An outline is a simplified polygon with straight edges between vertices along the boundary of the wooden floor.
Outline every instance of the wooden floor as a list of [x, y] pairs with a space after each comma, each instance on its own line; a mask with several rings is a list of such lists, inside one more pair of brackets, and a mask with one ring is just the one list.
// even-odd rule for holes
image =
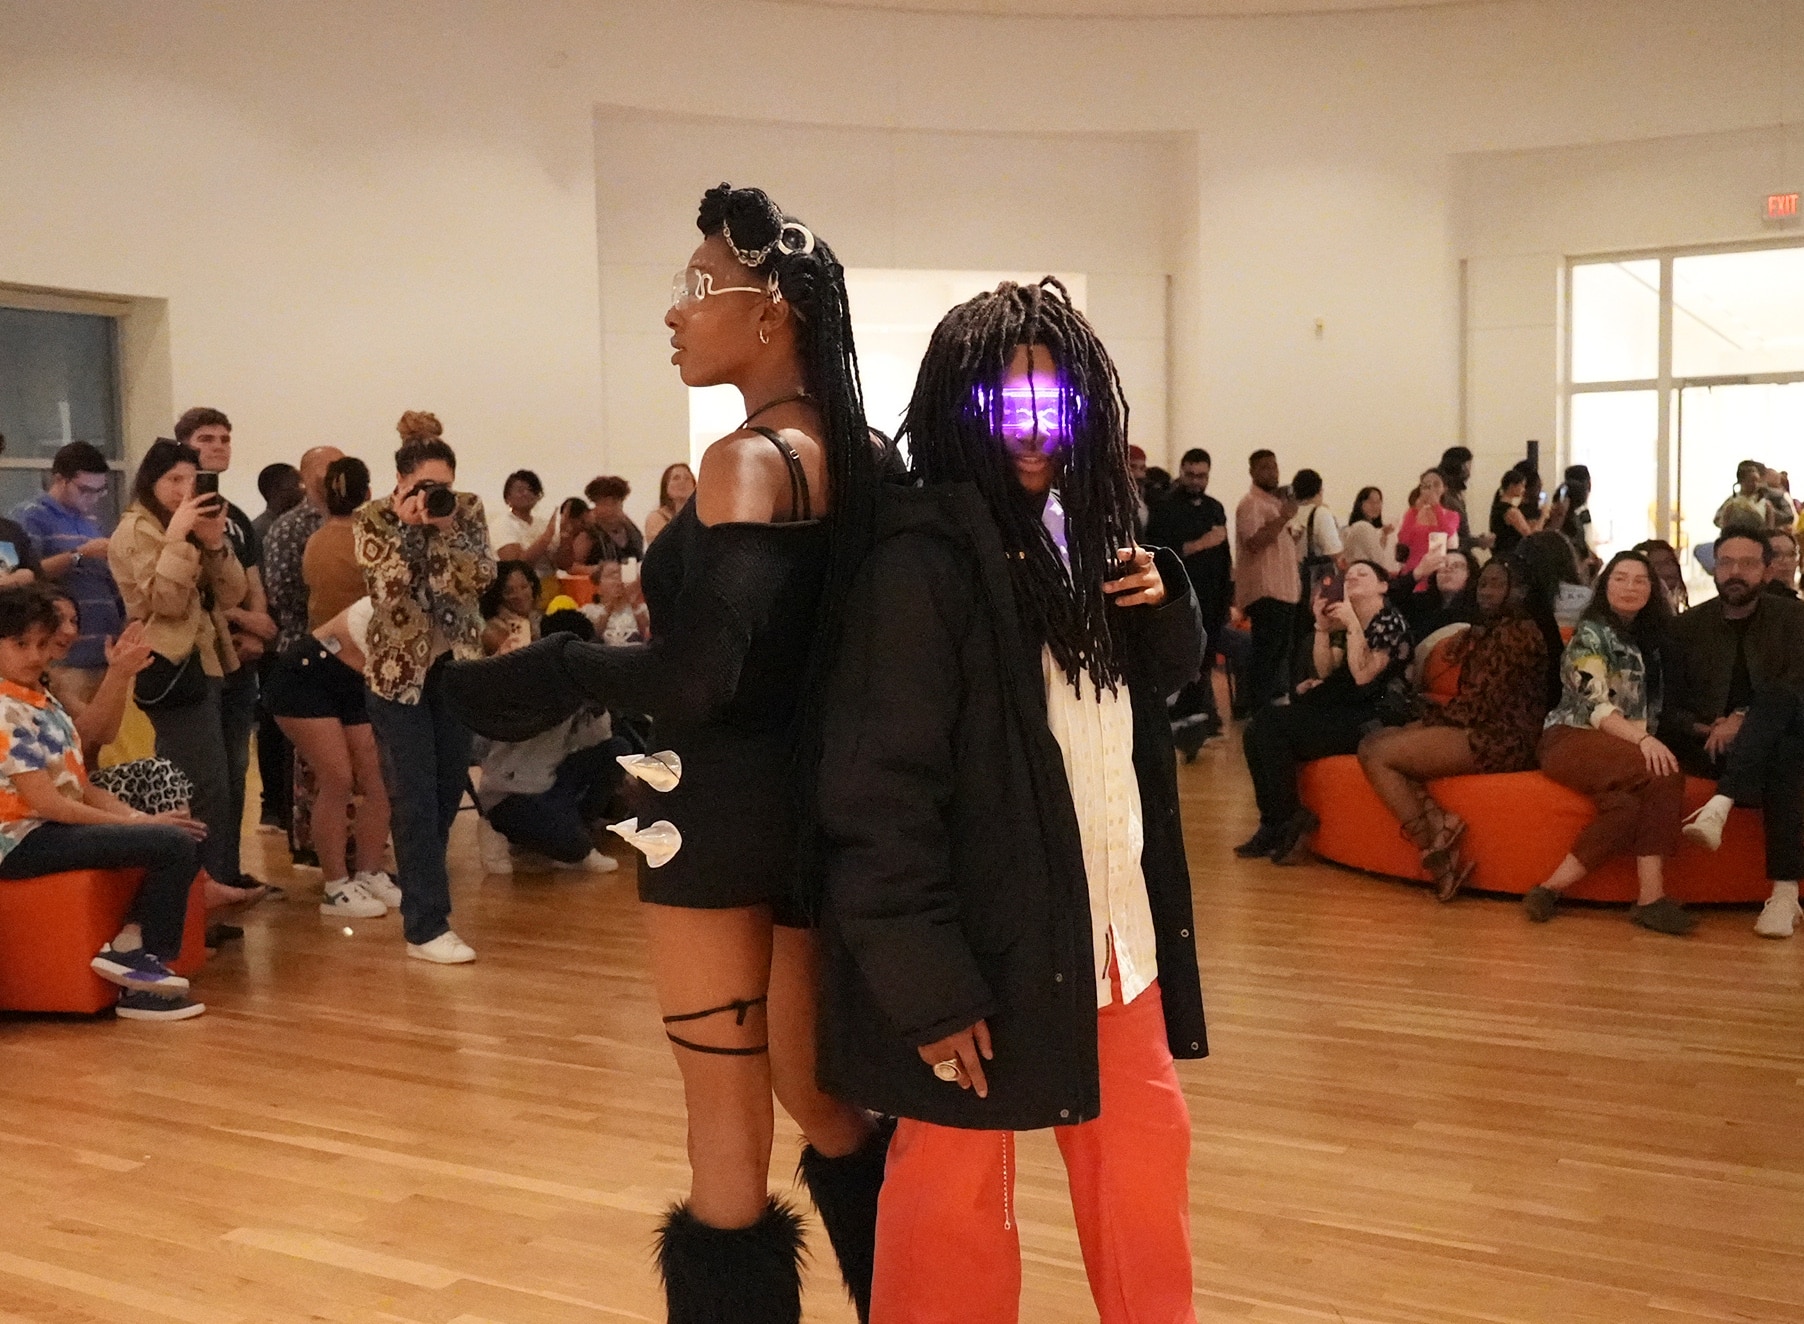
[[[1421, 890], [1319, 866], [1241, 865], [1228, 853], [1252, 815], [1235, 749], [1220, 742], [1182, 772], [1214, 1057], [1180, 1066], [1194, 1120], [1193, 1217], [1199, 1319], [1274, 1324], [1804, 1321], [1804, 943], [1756, 940], [1750, 911], [1714, 911], [1687, 941], [1640, 932], [1617, 911], [1576, 909], [1532, 928], [1511, 902], [1477, 897], [1439, 907]], [[468, 820], [454, 838], [457, 927], [482, 953], [476, 966], [449, 970], [403, 960], [397, 919], [333, 925], [314, 911], [317, 874], [294, 875], [295, 897], [251, 913], [247, 933], [196, 980], [210, 1014], [173, 1026], [49, 1019], [0, 1019], [0, 1323], [383, 1321], [456, 1324], [662, 1320], [647, 1250], [656, 1215], [686, 1184], [677, 1074], [652, 1014], [628, 876], [481, 879]], [[1054, 1145], [1039, 1134], [1023, 1139], [1020, 1194], [1030, 1324], [1093, 1320]], [[851, 1321], [819, 1238], [807, 1319]], [[772, 1180], [786, 1187], [798, 1142], [783, 1128]]]

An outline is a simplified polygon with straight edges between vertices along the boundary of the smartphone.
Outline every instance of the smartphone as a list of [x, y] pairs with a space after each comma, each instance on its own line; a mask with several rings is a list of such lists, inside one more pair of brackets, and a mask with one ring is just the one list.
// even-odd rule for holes
[[1429, 533], [1428, 540], [1428, 553], [1445, 555], [1449, 548], [1449, 534], [1444, 531], [1434, 531]]
[[193, 491], [195, 496], [212, 498], [205, 505], [210, 512], [216, 513], [223, 508], [224, 503], [219, 491], [219, 474], [215, 472], [199, 471], [195, 476]]
[[1325, 575], [1317, 581], [1316, 596], [1320, 602], [1331, 606], [1344, 600], [1344, 583], [1340, 573], [1331, 573]]

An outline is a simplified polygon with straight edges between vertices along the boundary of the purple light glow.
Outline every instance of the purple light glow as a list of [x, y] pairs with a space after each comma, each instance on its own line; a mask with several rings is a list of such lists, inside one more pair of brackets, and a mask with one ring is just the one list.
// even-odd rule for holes
[[975, 389], [974, 398], [978, 409], [987, 417], [998, 417], [1000, 435], [1004, 440], [1015, 443], [1038, 441], [1048, 455], [1069, 442], [1076, 414], [1081, 407], [1081, 399], [1056, 377], [1036, 374], [1026, 385], [1003, 385], [997, 392], [999, 407], [992, 415], [990, 393], [982, 384]]

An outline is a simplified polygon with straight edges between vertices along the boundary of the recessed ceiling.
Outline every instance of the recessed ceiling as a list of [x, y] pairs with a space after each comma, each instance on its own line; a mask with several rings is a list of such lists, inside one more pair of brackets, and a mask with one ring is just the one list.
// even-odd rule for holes
[[1365, 11], [1481, 3], [1488, 0], [788, 0], [792, 2], [855, 9], [972, 14], [1013, 17], [1087, 17], [1138, 18], [1209, 17]]

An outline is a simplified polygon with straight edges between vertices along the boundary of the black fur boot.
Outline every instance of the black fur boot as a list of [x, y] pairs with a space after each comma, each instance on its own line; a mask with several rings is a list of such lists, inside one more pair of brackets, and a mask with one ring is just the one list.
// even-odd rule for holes
[[658, 1233], [656, 1250], [659, 1272], [665, 1288], [669, 1324], [800, 1324], [803, 1229], [800, 1216], [786, 1203], [772, 1197], [759, 1221], [744, 1229], [722, 1229], [700, 1222], [685, 1205], [672, 1206]]
[[811, 1146], [804, 1147], [797, 1173], [810, 1193], [834, 1248], [845, 1284], [861, 1322], [869, 1322], [879, 1192], [883, 1182], [889, 1144], [895, 1128], [894, 1119], [883, 1119], [863, 1146], [852, 1154], [837, 1158], [826, 1158]]

